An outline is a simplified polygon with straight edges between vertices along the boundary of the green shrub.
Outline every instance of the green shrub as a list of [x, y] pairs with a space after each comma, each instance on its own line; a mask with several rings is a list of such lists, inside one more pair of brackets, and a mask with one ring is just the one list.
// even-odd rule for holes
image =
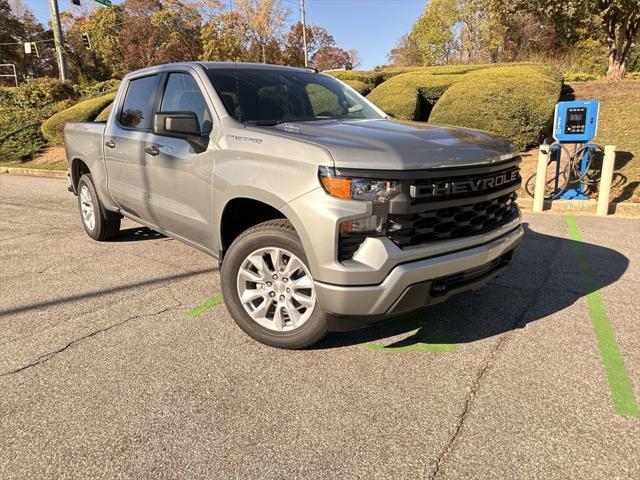
[[426, 120], [433, 106], [444, 92], [455, 82], [462, 78], [460, 75], [433, 75], [414, 72], [400, 74], [381, 84], [370, 93], [367, 98], [384, 111], [399, 119], [412, 120]]
[[28, 80], [17, 87], [8, 87], [0, 88], [0, 104], [3, 107], [9, 107], [25, 109], [39, 109], [46, 105], [57, 102], [62, 100], [75, 98], [76, 94], [72, 85], [67, 82], [62, 82], [57, 79], [46, 77]]
[[377, 71], [342, 70], [330, 71], [326, 73], [342, 81], [359, 81], [367, 85], [371, 89], [375, 88], [379, 84], [386, 80], [385, 75]]
[[98, 114], [94, 120], [94, 121], [99, 122], [106, 122], [111, 111], [113, 106], [113, 102], [112, 102], [107, 106]]
[[595, 80], [599, 78], [598, 75], [589, 73], [581, 72], [569, 72], [564, 74], [564, 82], [575, 82]]
[[538, 144], [550, 130], [555, 105], [559, 97], [562, 80], [560, 74], [546, 67], [529, 65], [497, 67], [471, 72], [463, 76], [447, 90], [436, 104], [429, 118], [430, 122], [468, 127], [492, 132], [509, 138], [520, 148]]
[[626, 76], [627, 79], [636, 80], [640, 80], [640, 71], [631, 71], [633, 72], [628, 72]]
[[33, 122], [22, 125], [0, 138], [0, 160], [5, 161], [22, 161], [27, 160], [39, 152], [46, 145], [46, 141], [42, 135], [39, 122]]
[[116, 92], [120, 84], [120, 80], [114, 79], [104, 81], [81, 86], [77, 90], [80, 97], [84, 99], [96, 98], [96, 97], [104, 95], [108, 93]]
[[54, 115], [43, 123], [41, 129], [44, 136], [49, 142], [60, 145], [64, 143], [63, 132], [65, 123], [70, 122], [84, 122], [91, 121], [108, 105], [113, 102], [116, 93], [110, 93], [103, 96], [81, 102], [73, 106]]
[[363, 82], [358, 80], [345, 80], [344, 83], [348, 84], [348, 85], [362, 95], [367, 95], [371, 90], [369, 86]]

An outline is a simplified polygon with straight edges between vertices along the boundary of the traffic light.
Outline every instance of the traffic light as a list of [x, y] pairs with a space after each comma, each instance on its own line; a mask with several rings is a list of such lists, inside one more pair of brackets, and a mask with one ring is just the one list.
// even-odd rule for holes
[[25, 53], [30, 55], [34, 55], [39, 58], [40, 57], [37, 45], [35, 42], [25, 42], [24, 45], [24, 49]]
[[88, 32], [85, 32], [81, 34], [83, 44], [85, 48], [85, 49], [90, 50], [92, 49], [90, 38]]

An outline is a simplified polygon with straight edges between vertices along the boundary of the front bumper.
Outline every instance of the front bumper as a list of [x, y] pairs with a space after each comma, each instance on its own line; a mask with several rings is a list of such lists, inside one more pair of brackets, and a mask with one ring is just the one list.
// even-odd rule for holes
[[322, 309], [331, 315], [354, 317], [346, 321], [337, 322], [341, 330], [372, 323], [381, 318], [392, 316], [444, 301], [455, 294], [480, 288], [507, 269], [512, 261], [523, 235], [523, 228], [519, 226], [511, 231], [482, 245], [437, 256], [401, 264], [392, 269], [381, 283], [373, 285], [338, 285], [316, 281], [315, 286], [319, 304]]

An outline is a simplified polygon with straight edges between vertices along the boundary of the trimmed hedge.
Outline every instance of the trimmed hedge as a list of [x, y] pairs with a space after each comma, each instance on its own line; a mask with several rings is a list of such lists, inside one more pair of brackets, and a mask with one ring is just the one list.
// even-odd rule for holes
[[430, 75], [414, 72], [398, 75], [375, 88], [367, 97], [371, 101], [386, 113], [392, 114], [395, 118], [407, 120], [427, 120], [433, 106], [446, 90], [455, 82], [463, 77], [459, 75]]
[[468, 127], [491, 132], [507, 137], [522, 149], [540, 143], [551, 128], [554, 108], [560, 94], [562, 79], [560, 74], [544, 66], [521, 65], [517, 66], [499, 66], [465, 74], [447, 90], [436, 104], [429, 119], [430, 122]]
[[113, 106], [113, 102], [111, 102], [108, 106], [103, 109], [96, 117], [93, 121], [100, 122], [106, 122], [111, 111]]
[[344, 80], [343, 82], [347, 84], [352, 88], [362, 95], [367, 95], [371, 90], [369, 86], [363, 82], [362, 82], [358, 80]]
[[64, 143], [63, 132], [64, 126], [66, 122], [85, 122], [94, 120], [99, 113], [115, 99], [115, 93], [110, 93], [103, 96], [81, 102], [65, 110], [54, 115], [43, 123], [41, 129], [44, 136], [48, 141], [54, 144], [60, 145]]

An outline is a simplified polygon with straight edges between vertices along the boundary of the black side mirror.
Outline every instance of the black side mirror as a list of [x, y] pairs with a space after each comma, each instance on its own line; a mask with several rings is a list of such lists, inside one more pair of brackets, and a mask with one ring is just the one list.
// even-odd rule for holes
[[195, 112], [186, 111], [182, 112], [159, 112], [154, 115], [153, 132], [158, 135], [184, 139], [188, 141], [199, 153], [206, 150], [209, 140], [208, 133], [203, 136], [197, 116]]
[[194, 136], [201, 136], [200, 128], [197, 116], [194, 112], [160, 112], [155, 114], [154, 119], [154, 126], [153, 130], [155, 134], [180, 138], [186, 138]]

